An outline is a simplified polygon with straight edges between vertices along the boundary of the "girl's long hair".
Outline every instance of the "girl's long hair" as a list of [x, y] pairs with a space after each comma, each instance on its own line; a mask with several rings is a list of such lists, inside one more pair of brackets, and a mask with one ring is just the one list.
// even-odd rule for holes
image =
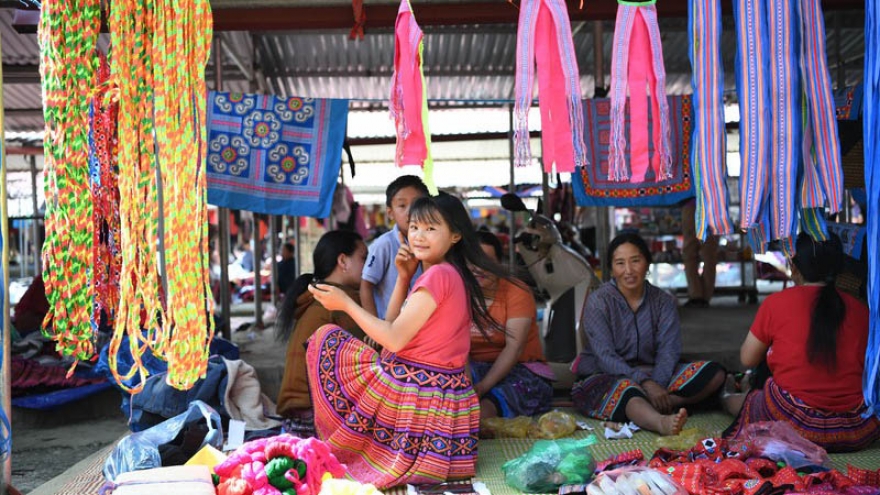
[[837, 276], [842, 266], [843, 251], [840, 239], [832, 233], [827, 241], [815, 241], [808, 234], [801, 232], [796, 239], [796, 253], [792, 261], [806, 282], [815, 283], [824, 282], [813, 304], [807, 348], [807, 358], [810, 363], [824, 365], [831, 373], [837, 368], [837, 342], [838, 332], [844, 321], [846, 312], [845, 302], [835, 286]]
[[469, 265], [475, 266], [485, 272], [504, 279], [511, 280], [503, 267], [489, 259], [482, 250], [479, 239], [468, 214], [460, 200], [451, 195], [441, 192], [438, 196], [418, 198], [410, 207], [410, 220], [431, 223], [440, 223], [440, 219], [447, 224], [452, 232], [461, 235], [461, 240], [453, 245], [446, 254], [445, 260], [455, 267], [463, 280], [468, 297], [470, 314], [482, 334], [488, 339], [487, 328], [505, 332], [503, 324], [496, 321], [490, 316], [481, 288]]
[[315, 281], [321, 281], [330, 275], [336, 267], [338, 258], [340, 254], [352, 256], [362, 241], [362, 237], [357, 232], [337, 230], [325, 233], [318, 242], [313, 252], [313, 259], [314, 273], [301, 274], [287, 289], [275, 326], [275, 339], [282, 342], [287, 341], [296, 323], [295, 318], [297, 307], [297, 301], [301, 294], [307, 290], [309, 284]]

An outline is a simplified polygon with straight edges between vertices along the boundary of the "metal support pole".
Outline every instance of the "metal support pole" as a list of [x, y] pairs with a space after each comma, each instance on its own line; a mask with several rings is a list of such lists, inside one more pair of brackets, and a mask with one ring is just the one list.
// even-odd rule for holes
[[254, 233], [252, 237], [254, 241], [254, 248], [253, 252], [254, 258], [254, 274], [255, 324], [258, 329], [264, 328], [262, 317], [262, 262], [263, 252], [261, 235], [260, 230], [260, 220], [262, 215], [254, 213]]
[[[514, 108], [511, 104], [509, 107], [509, 127], [508, 134], [510, 162], [509, 183], [509, 192], [516, 193], [515, 177], [514, 154]], [[509, 263], [509, 270], [512, 275], [515, 270], [515, 245], [513, 241], [516, 233], [515, 212], [510, 211], [509, 214]]]
[[295, 272], [297, 279], [301, 274], [302, 270], [301, 255], [301, 250], [302, 244], [301, 239], [301, 235], [300, 218], [297, 216], [292, 218], [294, 222], [295, 248]]
[[277, 304], [277, 295], [278, 291], [277, 282], [277, 253], [278, 233], [277, 224], [279, 217], [273, 215], [269, 215], [269, 235], [270, 239], [269, 246], [270, 259], [271, 259], [270, 271], [271, 303], [275, 307]]
[[36, 156], [32, 154], [29, 158], [31, 175], [32, 190], [33, 224], [34, 231], [33, 234], [33, 239], [35, 262], [35, 275], [42, 272], [41, 265], [41, 251], [42, 241], [40, 238], [38, 214], [37, 185], [37, 179]]
[[[220, 320], [219, 331], [221, 336], [226, 339], [231, 339], [231, 299], [229, 283], [229, 253], [230, 249], [229, 218], [229, 209], [221, 206], [218, 211], [220, 270]], [[216, 36], [213, 43], [215, 74], [215, 91], [222, 91], [222, 60], [220, 39]]]
[[[610, 218], [613, 213], [614, 209], [607, 207], [597, 207], [596, 244], [596, 254], [601, 260], [602, 281], [606, 281], [610, 279], [609, 261], [604, 255], [605, 247], [610, 243], [611, 237], [611, 223]], [[599, 20], [593, 22], [594, 70], [594, 96], [605, 96], [604, 71], [604, 54], [603, 31], [603, 22]]]

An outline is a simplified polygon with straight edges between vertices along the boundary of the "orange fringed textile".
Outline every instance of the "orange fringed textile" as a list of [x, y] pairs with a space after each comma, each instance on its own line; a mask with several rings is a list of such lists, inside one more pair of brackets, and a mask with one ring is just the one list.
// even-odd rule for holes
[[[139, 392], [147, 373], [139, 357], [149, 348], [168, 361], [168, 384], [180, 389], [190, 388], [206, 372], [209, 344], [214, 335], [213, 304], [208, 281], [206, 180], [204, 166], [206, 150], [206, 91], [203, 72], [208, 59], [212, 34], [212, 19], [208, 0], [120, 0], [111, 3], [112, 76], [119, 93], [120, 206], [123, 253], [120, 305], [109, 354], [110, 368], [118, 382], [140, 374], [140, 384], [131, 391]], [[118, 372], [116, 354], [126, 333], [135, 365], [123, 375]], [[160, 279], [157, 263], [157, 241], [162, 240], [167, 287], [165, 306], [160, 299]], [[160, 233], [160, 213], [165, 231]]]
[[38, 38], [41, 50], [41, 71], [45, 125], [44, 147], [45, 151], [44, 186], [46, 201], [45, 223], [46, 235], [43, 250], [43, 275], [49, 307], [43, 327], [47, 335], [56, 341], [56, 350], [77, 360], [90, 359], [94, 353], [93, 333], [90, 318], [93, 302], [93, 289], [91, 284], [93, 225], [88, 159], [89, 102], [96, 75], [97, 60], [96, 47], [101, 21], [99, 0], [47, 0], [42, 3]]

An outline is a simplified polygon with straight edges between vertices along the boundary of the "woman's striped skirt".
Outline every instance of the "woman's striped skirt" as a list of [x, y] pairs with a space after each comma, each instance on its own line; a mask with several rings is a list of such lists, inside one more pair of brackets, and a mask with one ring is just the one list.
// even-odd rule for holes
[[470, 478], [475, 474], [480, 415], [478, 398], [464, 369], [442, 369], [404, 360], [389, 352], [379, 353], [337, 326], [325, 325], [310, 340], [306, 356], [310, 390], [315, 411], [315, 426], [318, 437], [329, 445], [340, 462], [346, 464], [350, 476], [360, 482], [371, 483], [380, 489], [405, 484], [418, 484]]
[[763, 389], [753, 389], [747, 396], [739, 415], [734, 422], [724, 433], [724, 437], [735, 437], [750, 423], [762, 421], [787, 421], [804, 438], [813, 442], [831, 452], [851, 452], [865, 449], [880, 437], [880, 422], [874, 414], [866, 418], [862, 417], [866, 409], [864, 404], [855, 410], [844, 412], [828, 412], [810, 407], [778, 386], [771, 377], [766, 382]]

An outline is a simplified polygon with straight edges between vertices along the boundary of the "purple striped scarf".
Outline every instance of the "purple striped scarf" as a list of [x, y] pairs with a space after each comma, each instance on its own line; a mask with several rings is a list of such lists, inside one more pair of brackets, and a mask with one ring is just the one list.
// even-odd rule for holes
[[697, 201], [695, 213], [696, 234], [701, 239], [705, 239], [710, 231], [716, 235], [733, 233], [733, 226], [728, 213], [728, 199], [726, 161], [726, 134], [722, 94], [724, 77], [721, 53], [721, 0], [693, 0], [689, 5], [690, 58], [693, 69], [694, 128], [693, 132], [692, 165]]

